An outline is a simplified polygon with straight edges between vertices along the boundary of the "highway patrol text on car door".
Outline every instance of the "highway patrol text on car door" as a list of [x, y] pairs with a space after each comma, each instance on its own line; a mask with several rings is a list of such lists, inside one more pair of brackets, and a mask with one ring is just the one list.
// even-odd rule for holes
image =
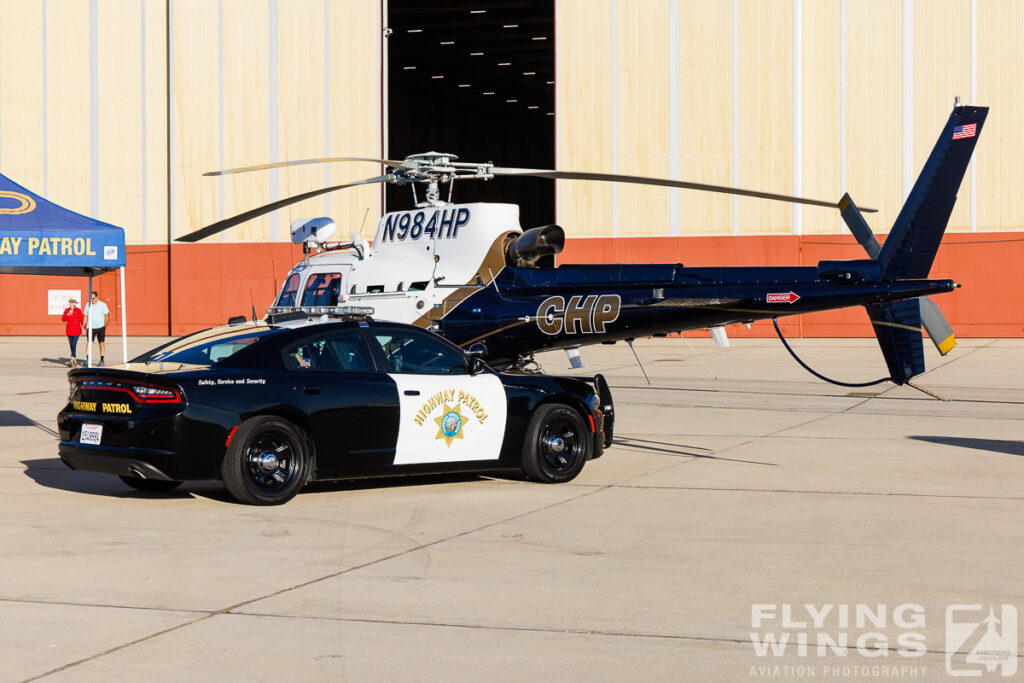
[[387, 361], [388, 373], [397, 384], [400, 404], [399, 431], [394, 464], [405, 464], [489, 460], [498, 460], [506, 425], [506, 399], [504, 389], [498, 377], [488, 372], [469, 375], [466, 357], [457, 350], [425, 333], [376, 329], [370, 334], [382, 350]]

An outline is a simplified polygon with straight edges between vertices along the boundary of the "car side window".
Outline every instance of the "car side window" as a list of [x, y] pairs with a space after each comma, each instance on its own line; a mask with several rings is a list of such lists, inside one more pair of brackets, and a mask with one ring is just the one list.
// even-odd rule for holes
[[388, 371], [397, 373], [443, 375], [469, 374], [465, 356], [440, 342], [425, 335], [401, 332], [374, 333], [374, 338], [381, 348], [387, 363]]
[[353, 330], [306, 340], [287, 349], [285, 353], [285, 363], [289, 370], [301, 370], [310, 369], [332, 371], [375, 371], [374, 365], [368, 349], [358, 331]]

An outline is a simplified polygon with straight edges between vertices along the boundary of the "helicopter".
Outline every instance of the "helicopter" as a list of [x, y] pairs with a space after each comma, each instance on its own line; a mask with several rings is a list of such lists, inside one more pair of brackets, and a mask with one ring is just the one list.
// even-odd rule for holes
[[[498, 167], [490, 163], [463, 163], [453, 154], [432, 152], [412, 155], [400, 161], [359, 157], [334, 157], [272, 163], [205, 173], [211, 176], [314, 163], [357, 161], [379, 163], [386, 170], [381, 175], [315, 190], [267, 204], [185, 235], [177, 241], [194, 242], [266, 213], [322, 194], [366, 184], [390, 183], [412, 187], [415, 209], [384, 213], [371, 244], [354, 233], [349, 242], [329, 243], [336, 227], [329, 218], [296, 221], [292, 226], [293, 242], [303, 244], [304, 259], [292, 268], [268, 313], [268, 318], [330, 311], [339, 306], [371, 307], [376, 318], [410, 323], [433, 330], [499, 369], [536, 370], [535, 352], [563, 348], [578, 368], [580, 346], [707, 328], [723, 340], [722, 326], [854, 306], [866, 307], [893, 383], [904, 384], [925, 370], [921, 326], [944, 356], [956, 343], [952, 329], [929, 296], [952, 291], [961, 285], [949, 279], [927, 279], [964, 175], [988, 113], [988, 107], [960, 105], [959, 99], [882, 246], [862, 215], [876, 210], [857, 206], [847, 192], [838, 202], [678, 180], [603, 173]], [[868, 255], [866, 259], [821, 261], [815, 266], [728, 267], [686, 267], [681, 264], [554, 265], [565, 244], [565, 231], [556, 224], [522, 230], [517, 205], [498, 203], [451, 203], [455, 183], [511, 176], [620, 182], [707, 191], [835, 208]], [[417, 196], [416, 186], [425, 186], [422, 202]]]

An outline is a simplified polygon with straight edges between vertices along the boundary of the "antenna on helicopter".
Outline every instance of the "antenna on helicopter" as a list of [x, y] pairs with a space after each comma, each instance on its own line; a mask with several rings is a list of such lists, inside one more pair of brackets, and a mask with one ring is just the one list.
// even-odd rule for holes
[[368, 216], [369, 210], [370, 210], [368, 205], [365, 212], [364, 211], [364, 215], [360, 228], [359, 233], [361, 236], [363, 228], [365, 227], [365, 223]]

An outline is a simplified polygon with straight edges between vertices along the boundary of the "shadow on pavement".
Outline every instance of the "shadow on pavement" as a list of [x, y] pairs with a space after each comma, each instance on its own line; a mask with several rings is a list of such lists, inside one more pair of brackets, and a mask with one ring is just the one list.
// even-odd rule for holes
[[[475, 474], [459, 473], [432, 475], [413, 475], [401, 477], [371, 478], [325, 481], [308, 484], [298, 495], [302, 497], [319, 494], [419, 486], [466, 482], [485, 479], [486, 477]], [[228, 492], [220, 481], [194, 482], [195, 486], [191, 491], [194, 496], [225, 503], [240, 504]]]
[[6, 410], [0, 410], [0, 427], [10, 427], [35, 426], [37, 423], [26, 416], [16, 411]]
[[[200, 481], [186, 482], [180, 487], [170, 492], [153, 493], [136, 491], [125, 484], [115, 475], [83, 471], [71, 470], [58, 457], [22, 461], [26, 468], [24, 473], [40, 486], [75, 493], [121, 498], [170, 498], [185, 499], [198, 497], [225, 503], [237, 503], [218, 481]], [[423, 475], [316, 482], [307, 486], [299, 495], [303, 496], [312, 494], [446, 484], [485, 480], [489, 477], [468, 473], [452, 473], [450, 474]]]
[[486, 477], [473, 473], [448, 473], [431, 475], [415, 475], [396, 477], [369, 478], [316, 482], [308, 485], [300, 495], [311, 493], [324, 493], [340, 491], [351, 491], [445, 484], [484, 480]]
[[52, 429], [16, 411], [6, 410], [0, 410], [0, 427], [15, 427], [32, 426], [37, 427], [52, 436], [57, 437], [58, 433]]
[[[614, 445], [632, 450], [646, 451], [678, 456], [698, 458], [767, 466], [779, 466], [775, 463], [730, 458], [703, 453], [690, 452], [694, 450], [709, 451], [706, 448], [682, 445], [650, 440], [624, 437], [615, 437]], [[671, 446], [672, 449], [657, 447], [659, 446]]]
[[194, 497], [191, 491], [179, 489], [166, 493], [149, 493], [137, 491], [122, 483], [119, 478], [113, 475], [72, 470], [62, 463], [59, 458], [47, 458], [21, 461], [26, 467], [25, 474], [40, 486], [75, 493], [121, 498], [190, 498]]
[[974, 449], [1019, 456], [1024, 456], [1024, 441], [1013, 441], [975, 438], [930, 436], [909, 436], [908, 438], [919, 441], [957, 447]]

